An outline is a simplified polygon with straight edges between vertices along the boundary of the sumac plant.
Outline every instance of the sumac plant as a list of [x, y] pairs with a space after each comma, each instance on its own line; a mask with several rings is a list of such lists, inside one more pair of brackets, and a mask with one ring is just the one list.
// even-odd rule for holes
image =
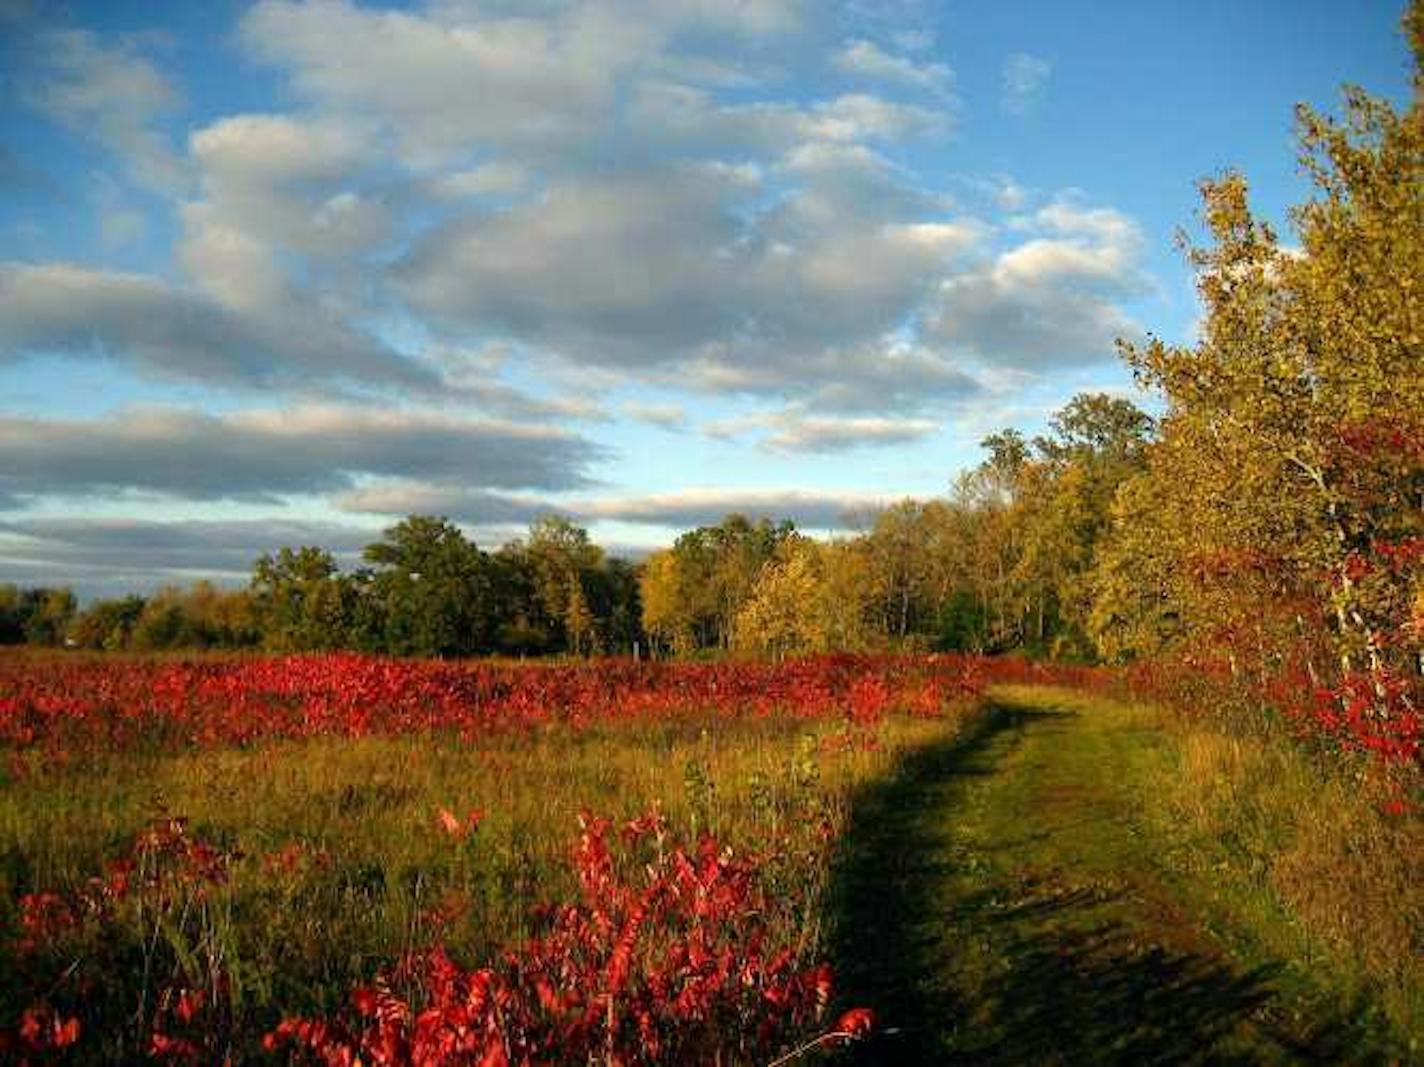
[[[232, 883], [253, 860], [191, 836], [183, 819], [161, 819], [141, 835], [127, 854], [72, 894], [32, 893], [20, 899], [20, 923], [8, 948], [17, 973], [37, 991], [13, 1026], [0, 1029], [0, 1050], [9, 1062], [43, 1062], [62, 1051], [84, 1060], [226, 1063], [258, 1058], [329, 1065], [428, 1065], [765, 1063], [807, 1048], [861, 1037], [871, 1024], [864, 1011], [827, 1022], [833, 985], [830, 967], [808, 958], [794, 906], [769, 892], [762, 874], [769, 856], [739, 855], [705, 835], [690, 845], [677, 842], [659, 813], [650, 812], [619, 827], [586, 811], [569, 856], [578, 889], [572, 899], [536, 908], [535, 935], [478, 965], [456, 961], [444, 941], [438, 912], [429, 916], [430, 939], [406, 951], [349, 992], [347, 1007], [327, 1017], [278, 1016], [240, 1004], [240, 962], [220, 919]], [[291, 845], [260, 860], [267, 870], [301, 864]]]
[[0, 747], [38, 751], [61, 762], [82, 759], [87, 751], [120, 751], [133, 748], [249, 745], [272, 739], [326, 736], [346, 737], [442, 732], [475, 738], [496, 730], [560, 723], [576, 727], [596, 722], [645, 721], [685, 715], [873, 720], [889, 712], [934, 716], [976, 696], [992, 681], [1081, 680], [1082, 669], [1036, 666], [1017, 659], [985, 660], [970, 656], [824, 655], [774, 664], [749, 661], [703, 664], [610, 660], [581, 664], [531, 666], [485, 661], [449, 662], [392, 659], [351, 654], [170, 660], [0, 657]]
[[771, 930], [795, 925], [777, 920], [783, 907], [764, 890], [759, 857], [737, 856], [706, 835], [690, 848], [671, 842], [663, 818], [651, 812], [615, 830], [609, 821], [584, 812], [572, 856], [579, 892], [573, 901], [541, 908], [540, 934], [483, 967], [465, 968], [452, 960], [441, 942], [410, 952], [351, 994], [349, 1008], [336, 1018], [288, 1018], [266, 1037], [267, 1048], [288, 1050], [311, 1062], [330, 1065], [602, 1063], [609, 1065], [761, 1062], [803, 1041], [822, 1024], [833, 992], [830, 968], [803, 959], [795, 946], [776, 943]]

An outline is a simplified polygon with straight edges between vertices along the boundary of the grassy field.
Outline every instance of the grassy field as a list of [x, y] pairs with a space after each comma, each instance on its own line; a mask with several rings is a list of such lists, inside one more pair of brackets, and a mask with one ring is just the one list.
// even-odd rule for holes
[[[836, 683], [873, 716], [660, 711], [655, 717], [534, 719], [484, 732], [301, 736], [203, 744], [143, 743], [69, 757], [62, 744], [10, 750], [0, 780], [0, 1060], [32, 1041], [73, 1062], [284, 1060], [325, 1025], [351, 1046], [389, 1038], [378, 1003], [421, 1006], [471, 996], [482, 966], [559, 1024], [542, 1038], [592, 1025], [545, 987], [592, 982], [630, 1007], [630, 1027], [615, 1035], [647, 1062], [703, 1062], [713, 1042], [723, 1063], [762, 1063], [833, 1028], [843, 1009], [871, 1007], [879, 1026], [853, 1055], [867, 1063], [1409, 1062], [1419, 1058], [1424, 992], [1418, 962], [1424, 919], [1419, 816], [1382, 816], [1376, 794], [1286, 743], [1078, 689], [998, 684], [979, 699], [944, 702], [935, 717], [893, 710], [898, 697], [854, 670]], [[649, 997], [704, 1026], [700, 1044], [655, 1046], [634, 1017]], [[700, 981], [714, 977], [731, 1007], [700, 1007], [658, 985], [668, 959]], [[608, 818], [606, 871], [590, 867], [589, 812]], [[757, 1044], [732, 1031], [774, 1020], [783, 1008], [791, 1021]], [[925, 705], [918, 675], [900, 665], [884, 676]], [[427, 969], [432, 947], [452, 959], [441, 994]], [[644, 986], [630, 994], [618, 958], [625, 940]], [[291, 1019], [298, 1040], [273, 1051], [262, 1038]], [[518, 1061], [518, 1027], [501, 1023], [499, 1046]], [[841, 1055], [834, 1041], [798, 1056], [802, 1061]], [[504, 954], [541, 944], [537, 967]], [[580, 924], [582, 941], [559, 942], [560, 922]], [[550, 912], [535, 905], [573, 901], [582, 912]], [[832, 965], [835, 993], [821, 988], [822, 960]], [[699, 674], [698, 701], [722, 683]], [[611, 1036], [591, 1056], [614, 1061]], [[107, 737], [96, 727], [52, 736]], [[413, 1014], [389, 1025], [409, 1038]], [[163, 696], [178, 715], [188, 697]]]
[[[457, 930], [459, 946], [479, 953], [522, 933], [530, 902], [563, 896], [571, 878], [564, 861], [582, 809], [625, 821], [655, 808], [686, 836], [707, 831], [738, 850], [766, 850], [775, 842], [808, 844], [821, 820], [840, 826], [851, 790], [883, 773], [899, 753], [944, 736], [952, 724], [893, 718], [878, 728], [875, 748], [840, 744], [837, 725], [781, 721], [721, 723], [690, 718], [679, 722], [509, 734], [472, 744], [423, 738], [323, 740], [157, 756], [127, 754], [80, 768], [40, 771], [0, 791], [0, 856], [7, 893], [81, 885], [158, 816], [182, 814], [193, 834], [256, 859], [295, 843], [325, 856], [331, 868], [378, 890], [340, 939], [350, 957], [391, 952], [402, 945], [422, 904], [450, 889], [476, 900], [479, 914]], [[283, 931], [287, 943], [328, 942], [345, 909], [338, 898], [297, 915], [308, 928]], [[437, 818], [440, 809], [482, 812], [478, 832], [454, 843]], [[281, 879], [255, 868], [243, 882], [255, 895], [272, 891]]]
[[[535, 903], [567, 900], [577, 889], [568, 856], [584, 809], [623, 823], [651, 811], [666, 817], [672, 835], [688, 843], [707, 832], [736, 854], [767, 857], [758, 874], [779, 906], [770, 935], [809, 964], [821, 955], [829, 861], [854, 791], [883, 775], [902, 754], [953, 735], [961, 720], [890, 716], [869, 732], [847, 730], [844, 722], [687, 716], [671, 720], [508, 731], [474, 741], [432, 736], [281, 741], [240, 749], [116, 753], [70, 765], [14, 757], [0, 793], [0, 904], [7, 929], [22, 926], [17, 902], [28, 892], [78, 893], [157, 819], [182, 815], [187, 836], [239, 856], [215, 898], [165, 918], [166, 929], [147, 929], [145, 916], [125, 913], [119, 929], [56, 940], [35, 958], [0, 966], [4, 1017], [14, 1020], [40, 984], [53, 980], [47, 1000], [106, 1036], [86, 1054], [118, 1061], [142, 1052], [143, 1027], [129, 1018], [153, 1010], [165, 987], [192, 986], [216, 967], [232, 1007], [230, 1051], [242, 1058], [261, 1054], [254, 1040], [287, 1016], [336, 1012], [379, 966], [437, 939], [458, 959], [477, 964], [538, 931]], [[103, 971], [124, 962], [134, 968], [118, 983]], [[442, 810], [462, 824], [455, 833], [441, 821]], [[141, 947], [146, 935], [161, 944], [152, 953]], [[477, 831], [466, 832], [471, 812], [479, 812]]]
[[1424, 977], [1419, 964], [1422, 909], [1419, 823], [1384, 819], [1349, 782], [1321, 775], [1302, 754], [1232, 737], [1153, 709], [1063, 689], [997, 689], [976, 730], [920, 750], [857, 797], [835, 888], [840, 914], [838, 963], [850, 997], [864, 1000], [899, 1026], [884, 1030], [862, 1056], [866, 1063], [1416, 1062], [1423, 1053]]

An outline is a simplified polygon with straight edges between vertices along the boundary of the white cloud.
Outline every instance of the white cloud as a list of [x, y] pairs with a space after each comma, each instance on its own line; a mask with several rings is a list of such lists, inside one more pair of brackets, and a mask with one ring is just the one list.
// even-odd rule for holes
[[929, 319], [929, 334], [952, 351], [964, 353], [989, 366], [1043, 369], [1112, 359], [1116, 337], [1136, 335], [1140, 330], [1121, 305], [1125, 300], [1144, 294], [1149, 285], [1140, 263], [1142, 239], [1136, 224], [1112, 209], [1087, 209], [1071, 201], [1060, 199], [1039, 210], [1028, 223], [1037, 234], [1004, 251], [981, 268], [946, 278]]
[[751, 518], [791, 519], [800, 526], [821, 529], [847, 528], [853, 524], [853, 514], [882, 507], [889, 499], [880, 494], [851, 491], [829, 491], [794, 488], [747, 489], [743, 488], [689, 488], [680, 491], [647, 495], [597, 498], [573, 505], [573, 513], [589, 519], [604, 519], [684, 529], [691, 526], [716, 524], [728, 514], [739, 513]]
[[[250, 278], [260, 270], [251, 257], [259, 256], [266, 264], [261, 273], [280, 277], [275, 252], [276, 248], [325, 257], [352, 257], [370, 249], [391, 233], [393, 222], [383, 204], [352, 187], [370, 161], [371, 145], [351, 125], [332, 121], [301, 121], [281, 115], [247, 114], [226, 118], [194, 132], [188, 146], [201, 177], [206, 201], [184, 205], [185, 243], [180, 249], [201, 283], [215, 271], [215, 292], [221, 297], [249, 283], [234, 283], [234, 276]], [[224, 251], [236, 243], [247, 248], [230, 270], [219, 267]]]
[[609, 133], [608, 116], [618, 108], [622, 89], [639, 78], [662, 77], [721, 84], [739, 83], [748, 55], [798, 28], [804, 6], [796, 0], [606, 0], [594, 3], [537, 4], [434, 3], [424, 12], [367, 9], [341, 0], [301, 3], [294, 0], [262, 0], [242, 19], [242, 38], [256, 56], [289, 72], [298, 91], [314, 105], [379, 120], [403, 146], [406, 157], [421, 165], [457, 158], [479, 144], [561, 155]]
[[380, 480], [339, 494], [332, 499], [336, 508], [349, 513], [394, 516], [414, 514], [434, 514], [472, 525], [502, 525], [527, 523], [543, 515], [567, 512], [542, 498], [411, 480]]
[[901, 417], [824, 415], [809, 413], [802, 408], [789, 408], [781, 411], [720, 421], [703, 427], [713, 437], [738, 437], [749, 432], [759, 436], [758, 446], [772, 452], [818, 454], [848, 451], [861, 448], [900, 445], [922, 440], [941, 428], [935, 419]]
[[243, 18], [242, 37], [259, 57], [290, 71], [298, 91], [315, 102], [387, 122], [407, 150], [423, 161], [449, 158], [484, 142], [547, 143], [588, 135], [613, 98], [620, 73], [640, 59], [648, 31], [595, 5], [572, 5], [552, 17], [485, 17], [468, 12], [458, 19], [439, 19], [403, 11], [365, 9], [345, 2], [305, 3], [263, 0]]
[[672, 404], [652, 404], [628, 402], [622, 405], [622, 413], [633, 420], [646, 423], [662, 429], [671, 431], [683, 429], [688, 422], [686, 410], [680, 405]]
[[[619, 417], [686, 433], [696, 399], [728, 394], [753, 415], [720, 429], [793, 454], [915, 443], [1009, 383], [1110, 356], [1112, 336], [1136, 329], [1125, 307], [1147, 289], [1133, 220], [1084, 199], [1023, 190], [1005, 175], [951, 179], [984, 214], [976, 219], [910, 167], [931, 141], [954, 130], [953, 72], [930, 51], [928, 35], [897, 33], [872, 17], [817, 18], [821, 9], [793, 0], [442, 0], [400, 7], [342, 0], [261, 0], [240, 17], [239, 42], [274, 71], [294, 109], [208, 115], [176, 154], [162, 131], [181, 101], [146, 49], [68, 31], [41, 36], [49, 48], [32, 99], [46, 114], [118, 152], [133, 179], [169, 193], [177, 234], [171, 261], [134, 274], [60, 262], [0, 263], [0, 363], [50, 355], [111, 360], [142, 375], [301, 396], [397, 397], [390, 423], [354, 407], [323, 418], [302, 405], [275, 416], [138, 411], [127, 430], [116, 420], [7, 421], [21, 467], [0, 472], [0, 499], [11, 507], [49, 491], [119, 497], [136, 492], [199, 497], [340, 493], [342, 506], [378, 514], [460, 509], [478, 521], [515, 521], [546, 502], [500, 490], [575, 487], [601, 453], [577, 432], [529, 439], [526, 452], [476, 435], [466, 415], [481, 410], [498, 428], [540, 419], [581, 426]], [[167, 232], [168, 218], [122, 182], [97, 215], [98, 236], [116, 247]], [[1005, 109], [1026, 113], [1051, 74], [1046, 60], [1020, 54], [1004, 67]], [[632, 505], [582, 500], [588, 516], [633, 515]], [[440, 433], [471, 450], [468, 462], [439, 458]], [[827, 96], [805, 75], [840, 72]], [[0, 182], [25, 178], [0, 152]], [[512, 466], [509, 485], [483, 467]]]
[[977, 242], [982, 230], [970, 221], [889, 222], [861, 216], [845, 185], [826, 175], [808, 177], [805, 187], [759, 215], [752, 209], [764, 189], [754, 173], [734, 168], [704, 166], [555, 185], [544, 198], [501, 213], [477, 214], [428, 235], [397, 268], [399, 282], [416, 305], [460, 328], [488, 331], [564, 353], [568, 358], [654, 377], [688, 372], [703, 385], [813, 393], [845, 369], [847, 352], [893, 328], [925, 298], [954, 257]]
[[1014, 53], [1005, 60], [1002, 72], [1002, 93], [1000, 103], [1002, 110], [1011, 115], [1023, 118], [1034, 109], [1051, 75], [1052, 63], [1044, 58], [1025, 53]]
[[623, 494], [553, 500], [521, 495], [418, 482], [396, 481], [375, 483], [337, 496], [336, 505], [349, 513], [393, 516], [417, 513], [443, 514], [455, 521], [478, 526], [521, 524], [547, 514], [562, 514], [580, 523], [617, 522], [677, 529], [719, 523], [727, 514], [738, 513], [751, 518], [790, 519], [803, 528], [844, 529], [855, 525], [857, 516], [884, 506], [893, 498], [880, 493], [776, 488], [759, 489], [706, 487], [651, 494]]
[[841, 71], [874, 80], [883, 81], [947, 97], [953, 89], [953, 73], [947, 65], [933, 62], [923, 63], [907, 57], [892, 55], [873, 42], [865, 39], [852, 39], [845, 44], [834, 60], [835, 66]]
[[[315, 110], [305, 119], [247, 115], [216, 124], [192, 138], [210, 199], [186, 209], [183, 260], [198, 283], [230, 306], [279, 308], [284, 318], [308, 299], [282, 272], [292, 251], [317, 256], [325, 240], [344, 256], [379, 241], [390, 212], [358, 181], [337, 182], [394, 138], [414, 189], [465, 212], [425, 217], [423, 231], [384, 280], [456, 344], [502, 341], [652, 382], [686, 374], [702, 386], [824, 400], [842, 407], [855, 389], [837, 379], [888, 333], [913, 318], [955, 260], [983, 238], [983, 226], [949, 214], [947, 199], [924, 194], [870, 145], [944, 132], [947, 114], [860, 91], [808, 102], [728, 100], [677, 78], [682, 60], [716, 61], [701, 51], [709, 27], [769, 38], [796, 27], [798, 4], [645, 4], [631, 0], [530, 9], [447, 3], [419, 12], [369, 10], [338, 0], [320, 4], [265, 0], [243, 19], [243, 38], [257, 55], [285, 69]], [[941, 64], [893, 56], [866, 40], [851, 40], [837, 60], [848, 72], [935, 92], [949, 90], [951, 73]], [[909, 377], [894, 362], [890, 380], [932, 382], [935, 393], [964, 391], [964, 378], [940, 359], [926, 358]], [[287, 173], [305, 173], [302, 191], [327, 197], [316, 206], [294, 195]], [[914, 390], [876, 385], [861, 396], [906, 395]], [[784, 187], [777, 202], [766, 202], [772, 175]], [[338, 278], [328, 294], [355, 293], [357, 287]], [[476, 206], [489, 196], [510, 198], [502, 208]], [[344, 247], [327, 232], [352, 234]]]
[[119, 156], [129, 174], [138, 184], [163, 193], [176, 193], [185, 186], [186, 170], [166, 136], [156, 127], [162, 116], [175, 110], [181, 100], [176, 90], [151, 62], [124, 44], [107, 47], [88, 31], [70, 29], [47, 31], [34, 36], [35, 59], [43, 73], [27, 93], [28, 103], [78, 134], [94, 139]]
[[944, 114], [920, 107], [902, 104], [864, 93], [844, 95], [813, 107], [809, 115], [802, 122], [806, 136], [834, 141], [855, 142], [870, 140], [897, 140], [909, 135], [942, 130], [946, 123]]
[[673, 358], [682, 347], [719, 336], [729, 309], [706, 293], [721, 288], [728, 269], [718, 259], [718, 249], [734, 252], [739, 226], [729, 209], [737, 194], [723, 173], [700, 169], [675, 174], [622, 177], [563, 184], [552, 188], [545, 199], [516, 207], [507, 213], [474, 215], [425, 237], [398, 268], [399, 282], [420, 307], [528, 341], [549, 345], [597, 362], [653, 362]]
[[436, 194], [443, 198], [457, 199], [471, 197], [510, 195], [523, 191], [530, 183], [531, 177], [526, 168], [511, 162], [495, 161], [471, 169], [458, 171], [442, 176], [431, 183]]
[[363, 546], [379, 538], [377, 531], [335, 523], [300, 521], [270, 515], [259, 520], [200, 521], [194, 520], [158, 521], [126, 518], [109, 519], [86, 516], [58, 516], [0, 522], [0, 580], [26, 584], [53, 584], [58, 573], [77, 586], [81, 596], [115, 596], [206, 578], [238, 584], [246, 581], [258, 556], [283, 546], [318, 545], [331, 550], [339, 560], [354, 565]]
[[809, 140], [848, 144], [859, 141], [894, 142], [916, 136], [945, 134], [951, 127], [951, 117], [946, 111], [901, 103], [868, 93], [850, 93], [804, 105], [785, 101], [726, 102], [707, 90], [683, 83], [652, 80], [636, 85], [622, 121], [628, 134], [617, 142], [620, 153], [631, 159], [648, 154], [650, 144], [665, 152], [677, 152], [692, 156], [777, 155]]
[[1071, 199], [1059, 198], [1038, 210], [1034, 218], [1042, 228], [1064, 235], [1084, 238], [1126, 253], [1136, 253], [1143, 241], [1137, 224], [1121, 213], [1111, 208], [1087, 208]]
[[818, 453], [910, 443], [926, 438], [938, 429], [938, 423], [929, 419], [910, 419], [883, 417], [811, 417], [790, 416], [781, 419], [775, 432], [764, 438], [762, 445], [772, 451]]
[[981, 383], [957, 363], [928, 346], [881, 340], [851, 349], [825, 351], [811, 367], [811, 380], [817, 383], [805, 401], [808, 407], [829, 412], [895, 412], [903, 414], [957, 405], [980, 394]]
[[661, 22], [675, 28], [680, 26], [719, 29], [754, 35], [776, 35], [794, 30], [804, 19], [805, 0], [640, 0], [627, 6], [629, 14]]
[[242, 187], [339, 178], [362, 157], [362, 144], [352, 129], [338, 125], [304, 122], [284, 115], [249, 113], [226, 117], [192, 133], [189, 146], [195, 159], [204, 167], [210, 181]]

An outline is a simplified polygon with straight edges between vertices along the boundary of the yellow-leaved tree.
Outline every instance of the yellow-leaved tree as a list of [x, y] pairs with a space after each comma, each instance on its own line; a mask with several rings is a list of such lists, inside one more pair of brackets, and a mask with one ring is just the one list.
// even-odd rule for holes
[[1415, 2], [1407, 19], [1416, 61], [1414, 101], [1402, 112], [1358, 89], [1347, 88], [1339, 121], [1302, 106], [1297, 112], [1302, 162], [1315, 187], [1314, 197], [1291, 213], [1298, 244], [1287, 245], [1249, 209], [1245, 177], [1231, 172], [1201, 185], [1210, 244], [1189, 250], [1205, 311], [1201, 339], [1195, 346], [1125, 346], [1125, 355], [1143, 383], [1161, 392], [1167, 408], [1145, 472], [1121, 490], [1114, 527], [1094, 577], [1096, 636], [1105, 651], [1146, 651], [1166, 637], [1229, 656], [1234, 674], [1262, 681], [1300, 671], [1302, 692], [1332, 687], [1340, 706], [1321, 714], [1365, 746], [1409, 759], [1421, 654], [1420, 633], [1410, 622], [1424, 560], [1424, 312], [1419, 299], [1424, 272], [1424, 113], [1421, 109], [1424, 7]]

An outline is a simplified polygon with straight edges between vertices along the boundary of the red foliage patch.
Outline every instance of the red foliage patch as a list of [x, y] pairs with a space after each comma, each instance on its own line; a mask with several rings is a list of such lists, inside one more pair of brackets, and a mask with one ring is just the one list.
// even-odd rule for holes
[[778, 715], [872, 723], [891, 711], [933, 716], [980, 692], [993, 681], [1079, 681], [1082, 669], [1041, 666], [1010, 658], [987, 660], [961, 655], [907, 656], [827, 655], [774, 664], [759, 662], [698, 664], [604, 660], [587, 664], [529, 667], [483, 661], [408, 661], [350, 654], [149, 661], [128, 660], [0, 658], [0, 746], [40, 749], [61, 762], [91, 749], [120, 750], [144, 744], [212, 746], [248, 744], [274, 738], [386, 736], [444, 730], [475, 738], [490, 731], [559, 722], [575, 725], [708, 713], [727, 718]]

